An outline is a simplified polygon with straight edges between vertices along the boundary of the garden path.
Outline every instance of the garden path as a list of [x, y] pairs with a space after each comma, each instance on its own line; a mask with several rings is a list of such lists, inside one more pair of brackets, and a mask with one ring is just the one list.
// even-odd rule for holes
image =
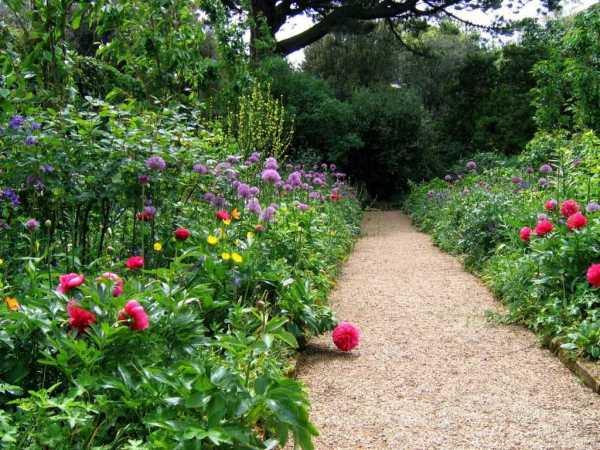
[[355, 323], [363, 330], [360, 347], [349, 355], [336, 351], [328, 335], [314, 340], [300, 358], [297, 375], [309, 388], [312, 406], [311, 418], [322, 433], [316, 441], [316, 450], [402, 449], [600, 449], [600, 397], [584, 386], [548, 351], [539, 347], [534, 334], [520, 327], [496, 325], [485, 320], [485, 312], [502, 308], [479, 280], [464, 271], [459, 261], [434, 247], [429, 237], [411, 226], [409, 218], [396, 211], [367, 212], [363, 225], [363, 235], [346, 265], [332, 298], [337, 317]]

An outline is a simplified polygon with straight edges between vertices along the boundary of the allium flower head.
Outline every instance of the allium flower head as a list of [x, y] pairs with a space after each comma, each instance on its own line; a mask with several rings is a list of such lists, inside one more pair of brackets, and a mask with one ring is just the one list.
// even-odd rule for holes
[[134, 300], [130, 300], [120, 312], [118, 318], [119, 321], [129, 321], [129, 326], [132, 330], [139, 331], [146, 330], [149, 326], [149, 319], [147, 314], [142, 306], [138, 302]]
[[266, 169], [262, 172], [261, 177], [261, 179], [266, 183], [274, 184], [280, 182], [281, 178], [279, 174], [276, 169]]
[[580, 229], [584, 228], [587, 224], [587, 218], [580, 212], [576, 212], [576, 213], [568, 217], [567, 222], [567, 227], [571, 230]]
[[600, 288], [600, 263], [596, 263], [589, 266], [586, 276], [588, 281], [592, 286], [596, 288]]
[[158, 156], [155, 155], [148, 158], [145, 162], [146, 167], [151, 170], [160, 171], [161, 171], [165, 170], [166, 166], [166, 162], [165, 161], [162, 157]]
[[76, 301], [70, 300], [67, 305], [67, 310], [69, 317], [69, 328], [73, 329], [77, 329], [79, 333], [85, 333], [88, 327], [96, 322], [96, 316], [91, 312], [77, 305]]
[[41, 128], [41, 123], [34, 121], [32, 122], [31, 123], [31, 129], [34, 131], [40, 130]]
[[360, 330], [355, 326], [347, 322], [340, 322], [333, 331], [332, 335], [332, 339], [337, 348], [345, 352], [349, 352], [358, 346], [360, 337]]
[[523, 181], [521, 177], [517, 176], [513, 176], [511, 179], [511, 182], [514, 184], [519, 184]]
[[293, 187], [296, 187], [301, 186], [302, 182], [302, 175], [299, 171], [295, 171], [291, 173], [290, 173], [287, 179], [287, 183]]
[[12, 205], [14, 207], [15, 207], [19, 206], [21, 202], [19, 197], [15, 191], [9, 188], [7, 188], [0, 192], [0, 199], [9, 201]]
[[598, 202], [592, 201], [586, 207], [586, 211], [589, 213], [600, 211], [600, 205]]
[[264, 167], [267, 170], [277, 170], [278, 168], [278, 163], [276, 159], [272, 157], [270, 157], [266, 159]]
[[553, 169], [552, 168], [549, 164], [544, 164], [539, 168], [539, 172], [543, 174], [547, 174], [552, 173]]
[[12, 129], [18, 129], [22, 127], [25, 121], [24, 117], [20, 115], [15, 115], [9, 120], [8, 127]]
[[262, 209], [259, 201], [255, 198], [254, 197], [247, 201], [246, 207], [249, 211], [259, 216], [262, 210]]
[[471, 160], [466, 163], [466, 169], [472, 171], [476, 170], [477, 166], [476, 162], [472, 160]]
[[527, 166], [526, 172], [529, 174], [533, 174], [535, 171], [533, 167], [529, 166], [528, 168]]
[[141, 185], [145, 185], [149, 184], [150, 180], [150, 176], [146, 175], [141, 175], [139, 176], [138, 177], [138, 181]]
[[204, 175], [208, 173], [208, 168], [204, 165], [200, 163], [197, 163], [193, 165], [193, 171], [201, 175]]
[[270, 222], [273, 220], [276, 213], [276, 208], [275, 208], [271, 205], [270, 205], [263, 210], [260, 215], [260, 220], [264, 222]]
[[569, 200], [564, 201], [561, 206], [561, 213], [564, 217], [568, 217], [580, 211], [580, 207], [578, 203], [574, 200], [573, 199], [569, 199]]
[[38, 142], [36, 137], [34, 136], [27, 136], [24, 142], [27, 145], [36, 145]]
[[444, 177], [444, 181], [451, 182], [453, 179], [452, 175], [448, 174]]
[[298, 202], [297, 207], [300, 211], [305, 211], [309, 209], [311, 207], [307, 204], [303, 203], [299, 203]]
[[48, 164], [42, 164], [40, 168], [41, 172], [45, 174], [49, 174], [53, 172], [54, 171], [54, 167], [52, 165]]
[[239, 183], [237, 186], [237, 193], [238, 197], [245, 199], [249, 198], [251, 196], [250, 191], [250, 186], [244, 183]]
[[59, 284], [56, 290], [58, 293], [66, 295], [69, 291], [80, 286], [84, 283], [85, 279], [83, 275], [75, 273], [70, 273], [59, 276]]
[[40, 224], [36, 219], [32, 218], [28, 220], [27, 220], [24, 225], [27, 230], [31, 232], [35, 231], [39, 228]]

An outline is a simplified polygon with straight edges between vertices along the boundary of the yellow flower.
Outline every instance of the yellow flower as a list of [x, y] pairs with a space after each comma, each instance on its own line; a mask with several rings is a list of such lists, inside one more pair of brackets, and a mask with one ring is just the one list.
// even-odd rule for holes
[[216, 237], [212, 235], [209, 235], [207, 239], [208, 244], [212, 245], [216, 245], [219, 241], [219, 238]]
[[156, 252], [160, 252], [162, 249], [162, 244], [159, 242], [155, 242], [153, 246], [153, 247]]
[[223, 224], [226, 225], [230, 225], [231, 223], [231, 219], [226, 219], [228, 220], [223, 220]]
[[5, 302], [9, 310], [15, 311], [19, 309], [20, 305], [16, 298], [14, 297], [5, 297]]
[[239, 212], [237, 208], [234, 208], [231, 213], [231, 217], [232, 215], [233, 219], [238, 220], [241, 218], [241, 213]]
[[0, 267], [4, 265], [4, 261], [1, 257], [0, 260]]
[[238, 264], [242, 263], [243, 259], [241, 255], [235, 252], [231, 254], [231, 257], [234, 263]]
[[251, 232], [248, 232], [246, 236], [248, 240], [250, 240], [254, 238], [255, 237], [255, 233]]
[[224, 252], [221, 254], [221, 258], [226, 261], [228, 261], [231, 257], [230, 253]]

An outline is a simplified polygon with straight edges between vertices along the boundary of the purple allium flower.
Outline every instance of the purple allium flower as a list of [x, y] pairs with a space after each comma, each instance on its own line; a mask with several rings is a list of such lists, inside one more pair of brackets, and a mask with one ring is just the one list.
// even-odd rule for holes
[[310, 190], [311, 188], [311, 186], [307, 183], [303, 183], [301, 186], [302, 189], [305, 190]]
[[313, 184], [320, 186], [323, 186], [325, 183], [324, 179], [320, 177], [316, 177], [312, 180]]
[[31, 123], [31, 129], [34, 131], [40, 130], [41, 128], [41, 123], [34, 121], [32, 122]]
[[266, 208], [261, 212], [260, 217], [260, 221], [267, 222], [271, 222], [273, 219], [275, 215], [277, 210], [271, 205]]
[[259, 202], [256, 198], [252, 198], [247, 201], [246, 208], [247, 209], [251, 212], [257, 215], [261, 213], [262, 209]]
[[204, 165], [200, 163], [197, 163], [193, 165], [193, 172], [197, 173], [201, 175], [204, 175], [208, 173], [208, 168]]
[[228, 203], [227, 203], [226, 199], [222, 196], [215, 196], [215, 197], [212, 203], [214, 207], [218, 208], [222, 208], [226, 207]]
[[289, 192], [293, 191], [293, 186], [287, 183], [286, 182], [283, 186], [283, 189], [287, 192]]
[[543, 174], [548, 174], [552, 172], [553, 171], [552, 167], [548, 164], [544, 164], [539, 168], [539, 172]]
[[139, 176], [138, 177], [138, 181], [140, 184], [145, 185], [149, 184], [150, 180], [150, 176], [148, 175], [141, 175]]
[[20, 199], [16, 192], [9, 188], [7, 188], [0, 192], [0, 199], [9, 201], [12, 205], [14, 207], [16, 207], [20, 205]]
[[152, 218], [155, 216], [157, 211], [155, 207], [151, 206], [145, 206], [143, 210], [144, 213], [147, 217]]
[[258, 152], [253, 152], [250, 156], [247, 161], [247, 163], [252, 164], [253, 164], [259, 161], [260, 159], [260, 153]]
[[231, 155], [227, 157], [227, 161], [231, 164], [234, 165], [240, 162], [240, 156], [237, 156]]
[[513, 176], [511, 179], [511, 182], [514, 184], [519, 184], [523, 181], [521, 177], [517, 176]]
[[165, 170], [166, 166], [166, 162], [165, 161], [162, 157], [156, 155], [149, 158], [145, 161], [145, 164], [148, 169], [157, 171], [161, 171]]
[[453, 178], [452, 175], [448, 174], [444, 177], [444, 179], [445, 181], [450, 182], [451, 182]]
[[40, 224], [36, 219], [32, 218], [28, 220], [27, 220], [24, 225], [27, 230], [31, 232], [35, 231], [39, 228]]
[[473, 160], [471, 160], [467, 162], [466, 165], [467, 170], [473, 171], [476, 170], [477, 166], [476, 162]]
[[26, 184], [41, 192], [45, 189], [45, 186], [42, 180], [39, 176], [32, 175], [28, 175], [26, 179]]
[[530, 185], [529, 183], [525, 181], [521, 181], [519, 184], [519, 187], [522, 189], [527, 189], [531, 186]]
[[576, 158], [576, 159], [572, 161], [573, 166], [575, 167], [579, 166], [582, 162], [583, 161], [579, 158]]
[[298, 202], [297, 207], [300, 211], [305, 211], [309, 209], [311, 207], [307, 204], [303, 203], [299, 203]]
[[38, 142], [36, 137], [34, 136], [27, 136], [24, 142], [26, 146], [27, 145], [36, 145], [37, 143]]
[[539, 181], [539, 185], [541, 188], [545, 188], [548, 187], [549, 183], [547, 179], [545, 178], [540, 178]]
[[327, 170], [328, 166], [326, 163], [322, 163], [321, 165], [321, 169], [323, 170]]
[[529, 174], [533, 174], [535, 171], [533, 167], [529, 166], [528, 168], [527, 166], [526, 172]]
[[264, 182], [274, 184], [282, 180], [277, 170], [273, 169], [266, 169], [262, 172], [261, 177]]
[[309, 193], [309, 198], [313, 200], [321, 200], [322, 198], [322, 196], [320, 192], [318, 191], [313, 191]]
[[255, 197], [256, 197], [260, 194], [260, 190], [258, 187], [252, 186], [251, 186], [249, 190], [249, 192], [250, 196]]
[[334, 174], [335, 177], [339, 179], [342, 179], [346, 177], [346, 174], [344, 173], [338, 172]]
[[264, 167], [268, 170], [277, 170], [278, 168], [278, 163], [276, 159], [272, 157], [270, 157], [266, 159]]
[[597, 212], [600, 211], [600, 205], [598, 202], [592, 201], [586, 206], [586, 211], [589, 213]]
[[337, 168], [336, 164], [331, 163], [329, 167], [330, 171], [332, 171], [332, 172], [336, 170]]
[[251, 197], [250, 191], [250, 187], [247, 184], [243, 183], [239, 183], [237, 187], [237, 195], [241, 198], [242, 198], [246, 199]]
[[54, 171], [54, 167], [52, 165], [48, 164], [43, 164], [40, 168], [41, 172], [45, 174], [49, 174], [53, 172]]
[[288, 185], [289, 183], [292, 187], [296, 187], [301, 186], [302, 182], [302, 176], [300, 172], [299, 171], [295, 171], [291, 173], [290, 173], [287, 179]]
[[216, 170], [217, 174], [225, 171], [232, 168], [232, 166], [230, 163], [226, 162], [220, 162], [222, 163], [218, 163], [215, 167], [215, 172]]
[[20, 115], [15, 115], [9, 120], [8, 127], [12, 129], [20, 129], [23, 125], [25, 121], [24, 117]]
[[213, 203], [213, 202], [215, 198], [215, 194], [214, 194], [211, 192], [206, 192], [203, 196], [203, 200], [209, 203]]

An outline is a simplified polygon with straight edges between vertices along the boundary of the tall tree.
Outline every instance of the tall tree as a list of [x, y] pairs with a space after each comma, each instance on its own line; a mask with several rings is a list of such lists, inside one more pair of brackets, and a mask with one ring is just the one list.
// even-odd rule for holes
[[[275, 52], [285, 55], [305, 47], [333, 31], [365, 21], [384, 19], [391, 26], [400, 22], [405, 22], [409, 20], [445, 17], [456, 17], [456, 10], [481, 10], [486, 11], [501, 8], [503, 0], [328, 0], [223, 0], [223, 4], [231, 13], [248, 14], [251, 20], [252, 48], [255, 52], [259, 42], [272, 41]], [[289, 20], [302, 15], [311, 17], [313, 25], [308, 29], [290, 37], [277, 41], [274, 36]], [[561, 0], [541, 0], [542, 7], [549, 10], [557, 8]], [[523, 0], [511, 1], [504, 2], [515, 9], [533, 0]]]

